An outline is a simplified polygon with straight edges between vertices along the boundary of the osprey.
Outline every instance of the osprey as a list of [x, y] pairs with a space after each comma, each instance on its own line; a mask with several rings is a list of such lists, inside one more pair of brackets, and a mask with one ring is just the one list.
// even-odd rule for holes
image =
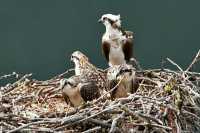
[[76, 51], [72, 53], [71, 56], [71, 61], [74, 63], [75, 67], [75, 75], [81, 75], [86, 73], [93, 72], [93, 71], [98, 72], [97, 68], [92, 64], [90, 63], [88, 57], [81, 52], [80, 51]]
[[96, 81], [96, 85], [97, 85], [99, 89], [104, 90], [106, 90], [108, 85], [107, 82], [107, 73], [103, 70], [100, 69], [96, 67], [92, 64], [89, 61], [88, 57], [83, 54], [83, 53], [79, 51], [74, 51], [76, 52], [73, 52], [71, 56], [71, 60], [74, 62], [75, 66], [75, 75], [82, 75], [80, 76], [84, 75], [84, 77], [90, 78], [92, 80]]
[[67, 79], [62, 79], [60, 82], [60, 88], [61, 86], [63, 96], [66, 102], [72, 106], [76, 107], [81, 105], [83, 103], [88, 101], [92, 101], [94, 99], [99, 97], [100, 96], [100, 92], [97, 85], [96, 85], [95, 81], [93, 81], [90, 79], [82, 75], [83, 76], [73, 76]]
[[62, 89], [62, 93], [64, 98], [66, 102], [71, 104], [73, 106], [78, 106], [82, 104], [84, 102], [90, 101], [96, 98], [97, 98], [104, 93], [105, 89], [107, 89], [107, 79], [106, 72], [102, 70], [97, 68], [92, 64], [89, 61], [88, 57], [83, 54], [83, 53], [79, 51], [76, 51], [72, 53], [71, 58], [75, 65], [75, 75], [66, 80], [61, 80], [61, 81], [60, 85]]
[[124, 97], [128, 96], [128, 93], [133, 93], [135, 92], [134, 87], [135, 73], [135, 69], [130, 65], [126, 65], [127, 64], [123, 65], [117, 65], [109, 68], [108, 70], [107, 77], [109, 81], [109, 85], [110, 85], [109, 89], [110, 89], [114, 88], [118, 83], [118, 85], [111, 93], [111, 97], [112, 99]]
[[129, 62], [130, 58], [132, 57], [133, 39], [133, 32], [129, 31], [125, 31], [121, 28], [121, 24], [120, 15], [104, 14], [99, 20], [99, 22], [101, 22], [105, 25], [106, 29], [106, 30], [102, 38], [102, 48], [103, 54], [108, 62], [109, 62], [109, 66], [125, 64], [125, 63]]

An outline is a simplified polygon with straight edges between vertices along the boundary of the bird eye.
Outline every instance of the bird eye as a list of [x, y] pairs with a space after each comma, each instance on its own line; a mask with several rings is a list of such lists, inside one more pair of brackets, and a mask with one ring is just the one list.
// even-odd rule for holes
[[71, 59], [75, 59], [75, 55], [74, 57], [72, 54]]
[[105, 18], [107, 17], [103, 17], [103, 20], [107, 19]]

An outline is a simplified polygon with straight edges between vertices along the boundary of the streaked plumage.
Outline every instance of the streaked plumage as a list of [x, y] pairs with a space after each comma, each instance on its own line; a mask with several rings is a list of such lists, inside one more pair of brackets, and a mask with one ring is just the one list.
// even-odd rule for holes
[[130, 65], [120, 65], [118, 66], [114, 66], [109, 68], [108, 70], [107, 77], [109, 81], [110, 86], [109, 88], [111, 89], [117, 85], [119, 81], [120, 83], [117, 88], [113, 91], [111, 93], [111, 98], [113, 99], [117, 98], [124, 97], [128, 96], [128, 93], [133, 93], [135, 91], [133, 85], [135, 77], [135, 69]]
[[107, 73], [103, 70], [96, 67], [92, 64], [90, 63], [88, 58], [83, 53], [79, 51], [74, 51], [76, 52], [73, 52], [71, 56], [71, 60], [74, 62], [75, 66], [75, 75], [84, 75], [84, 77], [87, 77], [96, 82], [96, 86], [97, 85], [99, 89], [104, 90], [106, 90], [108, 85], [107, 84], [107, 75], [106, 75]]
[[95, 81], [92, 80], [86, 77], [82, 76], [73, 76], [69, 78], [61, 80], [61, 87], [63, 96], [66, 102], [70, 104], [71, 106], [75, 106], [75, 107], [79, 106], [83, 103], [88, 101], [92, 101], [94, 99], [98, 98], [100, 95], [100, 91], [95, 82]]
[[97, 68], [89, 62], [89, 60], [84, 54], [79, 51], [76, 51], [72, 53], [71, 58], [75, 65], [75, 75], [66, 80], [62, 81], [61, 80], [61, 85], [63, 92], [63, 96], [65, 99], [67, 103], [71, 103], [72, 106], [77, 106], [81, 105], [81, 103], [93, 100], [93, 99], [97, 98], [101, 95], [104, 94], [105, 90], [107, 90], [108, 87], [107, 74], [106, 72], [102, 70]]

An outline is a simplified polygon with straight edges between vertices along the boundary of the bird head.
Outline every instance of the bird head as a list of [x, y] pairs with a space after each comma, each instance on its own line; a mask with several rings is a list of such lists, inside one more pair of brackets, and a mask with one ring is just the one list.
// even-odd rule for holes
[[65, 87], [69, 85], [70, 86], [71, 86], [72, 88], [73, 84], [69, 79], [61, 79], [60, 82], [60, 88], [61, 90]]
[[89, 59], [81, 52], [80, 51], [76, 51], [72, 53], [71, 58], [71, 62], [72, 60], [75, 64], [76, 65], [83, 65], [86, 61], [87, 63]]
[[116, 80], [118, 81], [122, 79], [123, 78], [127, 80], [129, 80], [129, 78], [133, 78], [135, 75], [135, 69], [129, 65], [116, 65], [112, 67], [108, 70], [107, 76], [108, 80]]
[[126, 66], [122, 66], [119, 70], [116, 76], [116, 79], [120, 81], [121, 79], [126, 81], [130, 81], [134, 79], [135, 79], [135, 75], [136, 71], [135, 68], [130, 65], [124, 65]]
[[120, 15], [106, 14], [102, 15], [103, 16], [99, 19], [98, 23], [99, 22], [103, 23], [106, 27], [112, 26], [114, 28], [120, 28], [121, 26], [121, 24]]
[[65, 93], [67, 96], [74, 95], [72, 94], [76, 92], [74, 91], [78, 91], [76, 90], [77, 88], [76, 89], [77, 84], [74, 78], [74, 76], [73, 76], [67, 79], [61, 79], [60, 82], [60, 88], [64, 94]]
[[107, 76], [108, 80], [113, 81], [111, 80], [116, 80], [117, 75], [119, 72], [119, 66], [117, 65], [115, 65], [113, 66], [109, 68], [108, 68], [107, 72]]

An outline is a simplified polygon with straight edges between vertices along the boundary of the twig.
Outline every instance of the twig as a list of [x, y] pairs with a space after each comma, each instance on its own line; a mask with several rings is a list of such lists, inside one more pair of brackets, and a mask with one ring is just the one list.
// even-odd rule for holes
[[186, 72], [190, 71], [190, 70], [197, 61], [200, 60], [200, 48], [192, 62], [191, 63], [185, 71]]
[[114, 118], [110, 129], [109, 133], [114, 133], [116, 128], [117, 122], [120, 120], [118, 119], [122, 119], [124, 117], [125, 113], [125, 111], [123, 111], [118, 117]]
[[101, 128], [102, 127], [99, 126], [95, 127], [91, 129], [89, 129], [81, 133], [92, 133], [101, 129]]
[[106, 112], [112, 109], [117, 106], [119, 106], [119, 104], [115, 105], [114, 105], [107, 108], [97, 113], [85, 118], [75, 122], [75, 123], [79, 123], [86, 120], [94, 117]]
[[[63, 77], [65, 75], [72, 71], [74, 71], [74, 67], [73, 69], [69, 69], [63, 73], [56, 76], [50, 79], [50, 80], [59, 79]], [[48, 79], [48, 81], [49, 81], [49, 80]]]
[[168, 58], [166, 58], [169, 62], [178, 68], [179, 70], [183, 72], [183, 69], [176, 63], [170, 59]]
[[57, 133], [55, 131], [49, 128], [46, 128], [40, 127], [38, 128], [34, 129], [36, 128], [23, 129], [21, 129], [22, 131], [29, 132], [42, 132], [53, 133]]
[[101, 120], [94, 119], [90, 118], [89, 120], [88, 118], [88, 121], [101, 126], [102, 127], [106, 127], [107, 128], [112, 126], [106, 122], [104, 122]]
[[142, 126], [152, 126], [165, 129], [166, 130], [171, 131], [173, 129], [170, 127], [161, 125], [149, 123], [132, 123], [133, 125]]
[[7, 133], [11, 133], [19, 131], [32, 125], [43, 124], [47, 123], [51, 123], [54, 124], [58, 122], [59, 121], [39, 121], [37, 122], [33, 122], [26, 124], [14, 129], [7, 132]]
[[0, 80], [5, 79], [3, 78], [8, 78], [14, 76], [16, 76], [17, 79], [19, 76], [20, 75], [15, 72], [12, 72], [14, 73], [3, 75], [4, 76], [0, 76]]
[[17, 81], [11, 85], [10, 84], [9, 88], [4, 91], [4, 95], [5, 94], [13, 90], [13, 88], [14, 90], [16, 86], [17, 87], [19, 83], [23, 82], [24, 80], [33, 75], [31, 74], [27, 74], [25, 75]]

